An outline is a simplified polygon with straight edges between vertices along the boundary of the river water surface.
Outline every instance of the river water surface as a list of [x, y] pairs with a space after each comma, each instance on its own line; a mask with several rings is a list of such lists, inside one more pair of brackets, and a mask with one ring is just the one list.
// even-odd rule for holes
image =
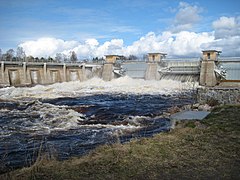
[[74, 82], [62, 83], [46, 86], [42, 86], [38, 85], [34, 87], [22, 88], [9, 87], [0, 89], [0, 172], [2, 173], [17, 167], [29, 166], [33, 164], [39, 152], [47, 152], [59, 159], [66, 159], [70, 157], [83, 155], [100, 145], [117, 142], [126, 142], [133, 138], [147, 137], [163, 131], [168, 131], [170, 127], [170, 120], [162, 115], [168, 108], [193, 103], [194, 100], [192, 94], [195, 86], [191, 83], [183, 83], [169, 80], [151, 81], [138, 80], [126, 77], [107, 82], [95, 78], [85, 82]]

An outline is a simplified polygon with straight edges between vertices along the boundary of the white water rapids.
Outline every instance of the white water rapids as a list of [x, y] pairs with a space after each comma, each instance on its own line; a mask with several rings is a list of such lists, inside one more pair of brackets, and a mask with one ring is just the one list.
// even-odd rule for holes
[[116, 93], [129, 94], [135, 94], [139, 95], [144, 94], [166, 94], [164, 95], [175, 94], [184, 91], [189, 90], [193, 90], [198, 86], [196, 82], [185, 82], [183, 83], [178, 81], [168, 80], [164, 80], [157, 81], [153, 80], [149, 81], [146, 81], [142, 79], [133, 79], [126, 76], [106, 82], [98, 78], [94, 78], [84, 82], [76, 81], [58, 83], [51, 85], [44, 86], [42, 85], [37, 85], [33, 87], [9, 87], [0, 89], [0, 99], [6, 100], [26, 98], [49, 99], [63, 97], [77, 97], [86, 95], [101, 94], [112, 94]]

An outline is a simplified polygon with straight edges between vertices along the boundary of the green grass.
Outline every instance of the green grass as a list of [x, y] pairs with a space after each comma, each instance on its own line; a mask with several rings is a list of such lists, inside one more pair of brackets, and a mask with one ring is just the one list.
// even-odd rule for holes
[[0, 176], [0, 179], [55, 179], [59, 180], [64, 179], [148, 179], [240, 179], [240, 106], [223, 106], [214, 109], [210, 115], [203, 121], [187, 122], [181, 122], [172, 132], [156, 134], [153, 138], [143, 138], [138, 140], [134, 140], [125, 144], [117, 144], [101, 146], [86, 156], [79, 158], [75, 158], [61, 162], [54, 160], [39, 159], [36, 164], [31, 167], [18, 170]]

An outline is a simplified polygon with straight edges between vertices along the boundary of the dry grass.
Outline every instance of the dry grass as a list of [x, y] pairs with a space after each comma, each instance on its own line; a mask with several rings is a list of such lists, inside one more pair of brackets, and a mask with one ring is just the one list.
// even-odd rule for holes
[[240, 179], [240, 106], [224, 106], [215, 109], [203, 122], [186, 122], [180, 123], [179, 127], [170, 132], [158, 134], [152, 138], [145, 138], [138, 140], [134, 140], [125, 144], [117, 144], [101, 146], [88, 155], [80, 158], [76, 158], [62, 162], [56, 161], [50, 161], [42, 159], [30, 168], [26, 168], [2, 175], [0, 179], [63, 179], [155, 179]]

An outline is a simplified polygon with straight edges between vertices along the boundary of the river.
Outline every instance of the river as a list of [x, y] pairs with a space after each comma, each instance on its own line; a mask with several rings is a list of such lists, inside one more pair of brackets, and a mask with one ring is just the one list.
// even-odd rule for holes
[[115, 79], [110, 82], [105, 82], [98, 78], [94, 78], [84, 82], [68, 82], [45, 86], [39, 85], [32, 87], [8, 87], [0, 89], [0, 173], [5, 172], [18, 167], [28, 166], [33, 164], [40, 151], [61, 160], [76, 156], [80, 156], [86, 154], [91, 150], [103, 144], [110, 144], [116, 142], [126, 142], [133, 138], [148, 137], [160, 132], [169, 130], [170, 126], [170, 120], [166, 117], [161, 116], [171, 107], [193, 103], [194, 100], [193, 95], [196, 85], [192, 83], [183, 83], [171, 80], [151, 81], [145, 81], [141, 79], [132, 79], [128, 77]]

